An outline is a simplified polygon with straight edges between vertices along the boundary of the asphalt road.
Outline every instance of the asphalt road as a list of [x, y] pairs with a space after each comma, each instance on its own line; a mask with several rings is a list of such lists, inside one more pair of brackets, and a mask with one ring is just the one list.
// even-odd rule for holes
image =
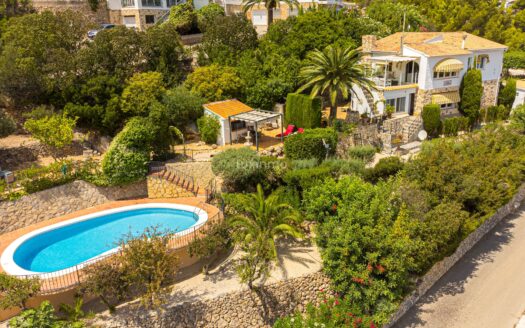
[[518, 322], [520, 317], [525, 310], [525, 207], [522, 206], [518, 213], [503, 220], [475, 246], [444, 276], [437, 283], [398, 323], [394, 328], [414, 327], [445, 328], [512, 328]]

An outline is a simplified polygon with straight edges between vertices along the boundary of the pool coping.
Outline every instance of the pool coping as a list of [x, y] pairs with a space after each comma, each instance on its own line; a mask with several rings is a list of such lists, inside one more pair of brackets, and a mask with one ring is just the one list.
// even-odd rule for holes
[[[77, 218], [91, 215], [99, 212], [106, 211], [129, 206], [156, 203], [162, 203], [183, 205], [201, 208], [206, 211], [208, 218], [211, 218], [220, 213], [219, 209], [208, 204], [205, 204], [203, 200], [195, 197], [188, 197], [186, 198], [167, 198], [141, 199], [120, 201], [116, 201], [88, 208], [55, 218], [42, 221], [14, 231], [1, 235], [0, 236], [0, 254], [3, 254], [6, 249], [14, 242], [21, 237], [60, 223]], [[0, 272], [6, 272], [2, 266], [0, 264]]]

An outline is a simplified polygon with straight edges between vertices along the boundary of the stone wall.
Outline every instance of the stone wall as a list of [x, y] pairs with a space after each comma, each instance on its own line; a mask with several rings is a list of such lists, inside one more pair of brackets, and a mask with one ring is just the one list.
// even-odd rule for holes
[[135, 18], [136, 27], [140, 30], [144, 30], [148, 27], [154, 24], [146, 24], [146, 16], [149, 15], [155, 16], [155, 22], [169, 11], [166, 9], [144, 9], [128, 8], [124, 8], [120, 10], [109, 10], [108, 14], [110, 22], [116, 24], [124, 24], [124, 16], [134, 16]]
[[95, 11], [91, 10], [90, 6], [87, 0], [33, 0], [32, 3], [33, 7], [38, 11], [42, 11], [49, 10], [55, 12], [61, 11], [65, 10], [70, 9], [87, 17], [91, 20], [97, 23], [105, 23], [109, 22], [109, 19], [107, 6], [107, 2], [103, 0], [99, 2], [98, 9]]
[[388, 328], [393, 327], [396, 322], [429, 290], [439, 279], [453, 267], [455, 263], [459, 260], [475, 245], [505, 217], [513, 213], [518, 209], [525, 198], [525, 183], [519, 189], [516, 195], [508, 203], [497, 210], [495, 214], [488, 219], [479, 227], [465, 239], [461, 243], [454, 253], [450, 256], [437, 263], [422, 277], [418, 281], [417, 287], [404, 301], [400, 306], [398, 310], [392, 317], [389, 323], [382, 328]]
[[196, 197], [193, 193], [178, 185], [163, 178], [156, 176], [149, 176], [147, 180], [147, 192], [149, 198], [171, 198], [192, 197]]
[[496, 105], [499, 91], [499, 81], [497, 80], [489, 80], [491, 81], [487, 81], [483, 82], [483, 93], [481, 103], [481, 108], [485, 108]]
[[137, 311], [134, 304], [127, 304], [119, 308], [114, 315], [105, 315], [97, 317], [94, 323], [95, 326], [112, 328], [178, 328], [197, 327], [210, 328], [228, 327], [245, 328], [271, 327], [277, 318], [292, 314], [296, 311], [304, 311], [307, 304], [311, 302], [317, 304], [321, 301], [320, 296], [321, 289], [327, 291], [329, 287], [329, 279], [323, 274], [319, 272], [265, 286], [257, 292], [251, 292], [246, 290], [230, 293], [211, 299], [203, 299], [192, 302], [171, 305], [161, 314], [160, 318], [154, 318], [143, 311]]
[[86, 208], [116, 200], [139, 198], [144, 198], [147, 194], [147, 190], [145, 181], [120, 187], [98, 187], [83, 181], [74, 181], [74, 182], [25, 196], [15, 201], [8, 201], [0, 202], [0, 234], [10, 232], [41, 221], [64, 215]]

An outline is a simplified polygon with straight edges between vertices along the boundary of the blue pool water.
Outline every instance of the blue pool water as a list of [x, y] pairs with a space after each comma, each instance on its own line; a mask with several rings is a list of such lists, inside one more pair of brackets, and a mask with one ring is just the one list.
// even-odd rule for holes
[[14, 254], [14, 261], [23, 269], [36, 272], [53, 272], [74, 266], [103, 253], [117, 247], [120, 240], [130, 232], [134, 235], [140, 234], [148, 227], [157, 227], [162, 231], [178, 232], [186, 229], [196, 224], [198, 216], [191, 212], [176, 209], [162, 208], [145, 208], [104, 215], [91, 219], [55, 229], [35, 236], [22, 243], [16, 250]]

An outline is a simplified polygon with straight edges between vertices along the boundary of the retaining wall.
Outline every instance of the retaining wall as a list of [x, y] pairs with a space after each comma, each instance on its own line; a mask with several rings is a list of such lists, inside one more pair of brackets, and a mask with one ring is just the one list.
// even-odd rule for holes
[[460, 259], [504, 218], [513, 213], [518, 209], [525, 198], [525, 183], [519, 189], [516, 195], [505, 205], [499, 208], [494, 215], [489, 218], [464, 240], [460, 244], [454, 253], [450, 256], [437, 263], [422, 277], [418, 281], [416, 289], [401, 304], [397, 311], [392, 317], [390, 322], [382, 328], [390, 328], [405, 314], [410, 310], [425, 293], [446, 273], [453, 267], [456, 262]]
[[144, 181], [124, 186], [114, 187], [98, 187], [87, 182], [83, 181], [74, 181], [74, 182], [63, 185], [25, 196], [15, 201], [6, 201], [0, 202], [0, 234], [2, 234], [22, 228], [41, 221], [68, 214], [79, 210], [117, 200], [140, 198], [147, 197], [147, 191], [146, 182]]
[[101, 315], [93, 322], [95, 326], [115, 328], [162, 328], [212, 327], [217, 328], [227, 327], [248, 328], [271, 327], [277, 318], [295, 313], [296, 310], [303, 311], [308, 303], [320, 303], [320, 290], [327, 290], [329, 286], [329, 279], [321, 271], [301, 277], [283, 281], [266, 286], [258, 292], [246, 290], [230, 293], [211, 299], [202, 299], [197, 301], [171, 305], [157, 318], [153, 314], [136, 308], [134, 304], [127, 304], [118, 308], [114, 315]]

